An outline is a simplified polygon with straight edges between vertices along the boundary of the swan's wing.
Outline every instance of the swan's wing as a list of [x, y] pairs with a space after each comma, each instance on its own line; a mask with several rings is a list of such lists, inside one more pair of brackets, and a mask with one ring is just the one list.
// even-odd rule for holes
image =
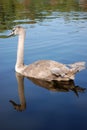
[[53, 74], [57, 76], [65, 77], [64, 76], [66, 75], [64, 69], [60, 68], [54, 68], [51, 70], [52, 74]]

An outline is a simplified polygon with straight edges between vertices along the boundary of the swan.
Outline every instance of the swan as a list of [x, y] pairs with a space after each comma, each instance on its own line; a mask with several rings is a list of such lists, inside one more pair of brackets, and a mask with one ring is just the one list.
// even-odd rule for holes
[[49, 81], [55, 80], [60, 81], [65, 81], [74, 80], [75, 78], [75, 74], [80, 71], [84, 69], [85, 69], [85, 62], [77, 62], [73, 64], [64, 64], [51, 60], [39, 60], [29, 65], [25, 65], [24, 62], [24, 44], [25, 36], [26, 32], [24, 27], [20, 26], [17, 26], [13, 28], [11, 33], [8, 35], [10, 36], [14, 35], [18, 35], [18, 41], [17, 58], [15, 67], [15, 71], [26, 77], [29, 77], [39, 79], [43, 79]]

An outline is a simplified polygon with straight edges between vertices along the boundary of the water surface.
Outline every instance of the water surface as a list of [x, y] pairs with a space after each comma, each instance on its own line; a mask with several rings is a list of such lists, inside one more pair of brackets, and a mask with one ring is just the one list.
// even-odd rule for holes
[[[52, 87], [51, 84], [47, 83], [40, 82], [40, 84], [35, 84], [30, 80], [26, 78], [18, 76], [17, 75], [14, 70], [16, 59], [17, 41], [17, 37], [13, 37], [7, 38], [7, 36], [10, 32], [13, 27], [17, 25], [20, 25], [26, 28], [25, 53], [24, 61], [27, 65], [37, 60], [44, 59], [48, 59], [55, 60], [67, 64], [79, 61], [83, 61], [87, 62], [87, 0], [65, 0], [67, 1], [61, 0], [14, 0], [10, 1], [0, 0], [0, 91], [0, 129], [3, 130], [11, 129], [18, 130], [16, 129], [37, 130], [45, 130], [52, 129], [59, 130], [57, 129], [66, 130], [70, 130], [77, 129], [82, 130], [87, 130], [87, 78], [86, 80], [87, 74], [87, 70], [84, 70], [77, 74], [75, 79], [73, 83], [67, 84], [58, 84], [57, 88], [55, 84]], [[21, 108], [19, 104], [22, 104]], [[49, 85], [51, 87], [49, 90]], [[22, 97], [22, 100], [19, 99]], [[42, 88], [40, 85], [42, 84]], [[13, 107], [12, 102], [14, 105]]]

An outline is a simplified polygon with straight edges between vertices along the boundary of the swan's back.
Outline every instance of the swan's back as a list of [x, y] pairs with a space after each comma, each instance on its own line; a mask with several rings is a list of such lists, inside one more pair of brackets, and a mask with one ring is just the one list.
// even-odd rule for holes
[[41, 61], [37, 61], [32, 64], [31, 64], [24, 69], [22, 73], [23, 73], [23, 75], [27, 77], [31, 77], [39, 79], [52, 80], [60, 80], [58, 81], [62, 80], [60, 79], [61, 77], [63, 81], [63, 77], [59, 76], [61, 72], [62, 75], [62, 72], [65, 73], [69, 71], [68, 67], [66, 67], [66, 65], [60, 63], [55, 61], [49, 60], [39, 60]]

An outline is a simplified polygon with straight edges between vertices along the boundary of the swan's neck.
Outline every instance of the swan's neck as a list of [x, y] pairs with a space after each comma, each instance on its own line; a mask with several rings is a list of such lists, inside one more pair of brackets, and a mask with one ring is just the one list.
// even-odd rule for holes
[[22, 32], [19, 36], [18, 40], [18, 44], [17, 55], [17, 59], [15, 67], [16, 72], [18, 72], [18, 69], [22, 69], [20, 68], [23, 67], [24, 63], [24, 42], [25, 36], [25, 32]]

